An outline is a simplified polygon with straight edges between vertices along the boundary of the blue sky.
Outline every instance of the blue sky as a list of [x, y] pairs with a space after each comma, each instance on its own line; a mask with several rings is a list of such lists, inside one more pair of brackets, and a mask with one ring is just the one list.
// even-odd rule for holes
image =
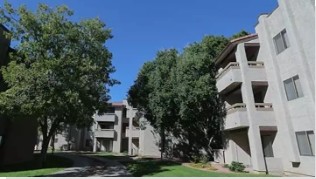
[[120, 101], [126, 98], [127, 92], [129, 88], [133, 83], [137, 76], [137, 74], [144, 62], [152, 60], [158, 50], [170, 48], [175, 48], [180, 51], [190, 43], [201, 40], [206, 35], [220, 35], [229, 36], [242, 30], [254, 33], [254, 29], [258, 16], [263, 13], [269, 13], [277, 7], [277, 0], [173, 0], [71, 0], [8, 0], [16, 7], [24, 3], [28, 8], [35, 9], [40, 2], [53, 6], [64, 4], [74, 11], [74, 19], [78, 20], [95, 17], [98, 17], [106, 23], [108, 27], [112, 29], [113, 39], [109, 40], [106, 45], [113, 54], [113, 63], [117, 71], [111, 76], [121, 82], [121, 84], [111, 88], [111, 101]]

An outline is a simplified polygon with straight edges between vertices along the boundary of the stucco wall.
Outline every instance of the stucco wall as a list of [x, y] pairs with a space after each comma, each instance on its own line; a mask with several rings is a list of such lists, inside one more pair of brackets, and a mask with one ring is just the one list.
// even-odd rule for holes
[[[3, 144], [0, 148], [0, 165], [12, 164], [26, 161], [32, 159], [33, 155], [34, 145], [36, 144], [37, 130], [37, 124], [36, 120], [28, 119], [21, 119], [19, 120], [13, 120], [7, 121], [5, 127], [5, 131], [3, 135]], [[2, 120], [1, 125], [4, 119], [0, 119]]]
[[[298, 149], [295, 133], [297, 131], [306, 131], [311, 130], [315, 131], [315, 104], [314, 100], [315, 82], [315, 19], [314, 8], [309, 1], [285, 0], [279, 0], [279, 7], [275, 10], [269, 16], [263, 15], [259, 17], [259, 24], [255, 27], [258, 34], [261, 46], [259, 54], [259, 58], [263, 60], [265, 64], [267, 77], [269, 84], [265, 101], [270, 101], [273, 103], [278, 131], [273, 145], [274, 155], [278, 158], [282, 158], [282, 162], [285, 171], [299, 173], [309, 175], [315, 175], [315, 160], [314, 156], [300, 156]], [[303, 97], [288, 101], [286, 97], [283, 81], [298, 74], [303, 92]], [[284, 29], [286, 29], [288, 36], [290, 46], [278, 55], [276, 52], [273, 41], [274, 36]]]

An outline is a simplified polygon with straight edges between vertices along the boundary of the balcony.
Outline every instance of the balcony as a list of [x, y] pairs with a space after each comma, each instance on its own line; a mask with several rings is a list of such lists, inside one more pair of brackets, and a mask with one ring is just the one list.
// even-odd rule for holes
[[227, 108], [227, 113], [224, 126], [224, 130], [233, 130], [242, 128], [249, 127], [249, 120], [253, 120], [253, 125], [257, 125], [260, 126], [260, 129], [265, 130], [275, 129], [276, 127], [276, 120], [275, 120], [273, 108], [271, 103], [255, 103], [255, 111], [253, 111], [254, 117], [253, 119], [249, 119], [247, 112], [246, 104], [242, 103], [237, 103]]
[[98, 122], [115, 122], [116, 115], [113, 113], [108, 113], [101, 116], [97, 115], [95, 115], [95, 120]]
[[[131, 137], [134, 138], [139, 138], [140, 132], [140, 128], [138, 127], [133, 127], [133, 130], [131, 132]], [[130, 127], [126, 127], [126, 133], [125, 131], [126, 137], [130, 137], [129, 128]]]
[[98, 138], [114, 138], [115, 133], [114, 129], [103, 129], [99, 130], [96, 130], [94, 133], [95, 137]]
[[219, 92], [221, 93], [225, 93], [225, 91], [229, 91], [229, 90], [234, 88], [239, 84], [242, 82], [241, 75], [240, 67], [238, 62], [230, 62], [223, 70], [216, 75], [217, 83], [217, 85], [216, 83]]
[[246, 108], [246, 104], [242, 103], [237, 103], [227, 108], [227, 115], [225, 120], [224, 129], [225, 130], [230, 130], [242, 128], [247, 127], [249, 127], [248, 117]]
[[255, 114], [256, 118], [256, 122], [260, 127], [261, 129], [266, 130], [264, 129], [268, 130], [273, 129], [273, 131], [276, 127], [276, 122], [273, 107], [271, 103], [255, 103], [255, 107], [256, 109]]
[[249, 61], [248, 64], [247, 76], [249, 77], [251, 81], [267, 81], [266, 74], [266, 72], [264, 68], [264, 63], [259, 61]]

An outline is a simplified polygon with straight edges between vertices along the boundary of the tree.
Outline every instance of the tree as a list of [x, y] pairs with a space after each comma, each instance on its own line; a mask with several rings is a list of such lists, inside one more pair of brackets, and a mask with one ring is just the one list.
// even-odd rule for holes
[[244, 30], [241, 30], [241, 31], [235, 34], [231, 37], [230, 36], [230, 40], [232, 40], [245, 36], [250, 34], [250, 33]]
[[176, 109], [176, 105], [174, 101], [175, 98], [173, 90], [174, 85], [172, 84], [171, 77], [176, 65], [178, 57], [178, 53], [174, 48], [169, 50], [161, 51], [158, 52], [154, 61], [145, 63], [143, 67], [138, 75], [137, 79], [132, 87], [130, 88], [128, 100], [132, 105], [140, 110], [145, 112], [145, 117], [158, 132], [161, 138], [160, 146], [161, 150], [161, 159], [165, 149], [166, 133], [173, 129], [175, 116], [173, 116], [178, 114], [174, 110]]
[[79, 127], [90, 125], [93, 121], [92, 115], [97, 111], [101, 113], [105, 111], [107, 101], [109, 100], [108, 87], [118, 83], [119, 82], [109, 77], [115, 70], [111, 63], [111, 54], [105, 46], [104, 43], [112, 37], [110, 30], [106, 28], [105, 24], [97, 18], [75, 22], [68, 20], [74, 13], [65, 6], [60, 6], [51, 8], [44, 4], [40, 4], [35, 12], [30, 11], [24, 5], [15, 10], [9, 3], [5, 2], [3, 8], [0, 8], [0, 23], [5, 25], [10, 31], [7, 35], [13, 40], [17, 42], [15, 49], [15, 53], [11, 54], [11, 61], [8, 66], [1, 69], [4, 80], [8, 85], [9, 89], [0, 93], [0, 112], [9, 116], [13, 119], [18, 118], [22, 118], [26, 120], [37, 120], [43, 135], [43, 140], [41, 154], [41, 163], [45, 163], [47, 150], [51, 138], [62, 125], [72, 124]]
[[[219, 144], [221, 136], [221, 128], [223, 125], [223, 118], [225, 117], [226, 113], [225, 107], [219, 96], [216, 86], [216, 78], [215, 59], [228, 42], [228, 40], [221, 36], [207, 36], [199, 43], [194, 43], [185, 48], [180, 60], [177, 66], [176, 79], [174, 83], [176, 87], [177, 103], [180, 107], [179, 112], [179, 124], [182, 132], [179, 133], [182, 140], [182, 146], [187, 146], [186, 152], [189, 159], [193, 156], [199, 155], [202, 149], [210, 155], [212, 154], [211, 148]], [[217, 139], [215, 143], [209, 143], [213, 139]]]

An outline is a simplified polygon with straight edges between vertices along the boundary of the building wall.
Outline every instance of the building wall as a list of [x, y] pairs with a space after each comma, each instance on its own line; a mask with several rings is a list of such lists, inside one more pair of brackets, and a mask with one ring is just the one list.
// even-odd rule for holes
[[[264, 60], [267, 77], [269, 84], [269, 89], [267, 92], [267, 100], [272, 101], [277, 121], [278, 131], [273, 146], [274, 153], [275, 157], [282, 158], [282, 162], [285, 171], [299, 173], [309, 175], [315, 175], [315, 156], [300, 156], [295, 135], [295, 131], [306, 131], [311, 130], [315, 131], [315, 100], [315, 36], [315, 10], [310, 1], [283, 0], [279, 0], [279, 7], [269, 15], [260, 15], [259, 22], [256, 28], [259, 38], [261, 47], [258, 58]], [[303, 92], [303, 97], [288, 101], [285, 92], [283, 81], [298, 74]], [[277, 54], [274, 45], [273, 38], [284, 29], [286, 29], [290, 45], [289, 47], [279, 54]]]
[[7, 121], [6, 130], [5, 134], [4, 132], [3, 146], [1, 146], [0, 159], [0, 165], [4, 165], [17, 163], [27, 161], [32, 159], [33, 157], [33, 152], [35, 143], [36, 145], [37, 127], [37, 122], [36, 120], [28, 119], [22, 119], [18, 120], [13, 120]]
[[[30, 119], [11, 119], [7, 117], [0, 116], [0, 134], [1, 138], [0, 149], [0, 165], [4, 165], [17, 163], [26, 161], [32, 159], [34, 146], [36, 142], [37, 128], [37, 124], [36, 120]], [[8, 53], [10, 44], [10, 40], [5, 38], [4, 33], [4, 28], [0, 23], [0, 67], [8, 63]], [[6, 86], [5, 86], [1, 74], [0, 76], [0, 91], [5, 90]]]
[[139, 155], [144, 156], [160, 157], [159, 144], [160, 138], [159, 134], [154, 131], [154, 129], [145, 118], [142, 118], [141, 120], [144, 125], [144, 128], [141, 128], [140, 133], [139, 142], [140, 140], [140, 146]]
[[[133, 137], [133, 133], [132, 130], [129, 130], [128, 139], [129, 147], [128, 154], [130, 155], [134, 155], [136, 150], [138, 152], [136, 152], [139, 156], [158, 157], [160, 156], [159, 145], [159, 140], [160, 140], [159, 136], [154, 130], [154, 129], [147, 120], [143, 117], [138, 117], [137, 114], [138, 110], [132, 107], [133, 106], [128, 105], [128, 103], [125, 99], [123, 102], [125, 105], [127, 109], [127, 117], [129, 120], [129, 129], [132, 129], [136, 127], [134, 126], [133, 125], [133, 120], [138, 120], [140, 125], [138, 131], [138, 137]], [[138, 139], [138, 146], [134, 144]]]
[[119, 153], [121, 152], [122, 136], [123, 138], [122, 134], [123, 130], [122, 132], [122, 120], [123, 116], [122, 112], [123, 108], [116, 108], [115, 111], [116, 118], [114, 128], [115, 132], [115, 136], [113, 142], [113, 152]]
[[[74, 126], [69, 126], [71, 127], [65, 127], [63, 131], [58, 132], [55, 136], [55, 141], [51, 140], [48, 148], [52, 148], [53, 144], [56, 151], [58, 150], [63, 151], [69, 150], [78, 151], [91, 151], [93, 146], [92, 145], [93, 138], [91, 132], [91, 131], [86, 128], [78, 128]], [[39, 137], [38, 135], [37, 143], [35, 147], [35, 150], [41, 150], [42, 146], [42, 135], [40, 135]], [[87, 145], [87, 140], [91, 141], [90, 142], [89, 141]]]

